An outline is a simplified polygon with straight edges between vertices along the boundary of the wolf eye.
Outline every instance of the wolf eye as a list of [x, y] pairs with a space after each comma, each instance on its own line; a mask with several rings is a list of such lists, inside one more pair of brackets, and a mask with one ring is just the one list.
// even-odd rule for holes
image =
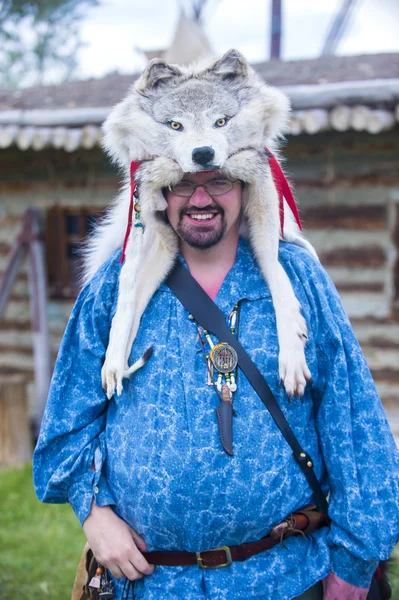
[[170, 121], [169, 124], [172, 129], [177, 131], [178, 130], [182, 130], [183, 128], [182, 124], [178, 122], [172, 121]]
[[227, 118], [219, 118], [215, 123], [216, 126], [218, 127], [222, 127], [227, 124], [228, 120]]

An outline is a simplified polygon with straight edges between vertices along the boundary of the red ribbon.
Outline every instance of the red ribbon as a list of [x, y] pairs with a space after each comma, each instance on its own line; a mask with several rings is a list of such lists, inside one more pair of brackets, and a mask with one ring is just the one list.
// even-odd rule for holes
[[130, 190], [131, 188], [130, 200], [128, 216], [128, 221], [124, 240], [121, 259], [120, 262], [123, 264], [125, 260], [126, 247], [128, 241], [132, 226], [133, 219], [134, 197], [134, 193], [136, 189], [136, 182], [134, 176], [137, 170], [141, 163], [137, 161], [132, 161], [130, 167]]
[[265, 148], [274, 183], [276, 187], [279, 199], [280, 224], [282, 237], [284, 237], [283, 229], [284, 227], [284, 197], [294, 216], [300, 230], [302, 230], [302, 226], [296, 203], [292, 191], [286, 178], [278, 162], [275, 157], [268, 148]]

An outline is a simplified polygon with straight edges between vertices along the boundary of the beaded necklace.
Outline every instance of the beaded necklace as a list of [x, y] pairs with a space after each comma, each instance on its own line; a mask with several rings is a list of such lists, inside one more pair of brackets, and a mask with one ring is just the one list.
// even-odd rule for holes
[[[220, 439], [223, 449], [229, 456], [233, 456], [233, 417], [236, 413], [233, 407], [234, 399], [234, 395], [237, 390], [238, 360], [237, 354], [234, 348], [225, 342], [214, 343], [208, 331], [200, 326], [193, 316], [189, 315], [190, 320], [195, 324], [198, 332], [198, 336], [207, 367], [207, 384], [212, 385], [220, 401], [216, 409], [217, 420], [219, 428]], [[232, 334], [238, 337], [239, 313], [239, 303], [236, 303], [228, 318], [228, 325]], [[215, 380], [215, 371], [217, 372], [216, 381]]]
[[[195, 320], [193, 316], [189, 315], [190, 320], [194, 322], [198, 332], [198, 336], [207, 366], [207, 385], [214, 387], [219, 399], [221, 394], [224, 400], [229, 399], [233, 403], [234, 399], [234, 395], [237, 390], [237, 356], [235, 350], [229, 345], [223, 342], [216, 344], [215, 345], [208, 331], [200, 326]], [[238, 336], [239, 316], [240, 305], [236, 303], [229, 315], [228, 320], [228, 326], [232, 334]], [[215, 370], [217, 374], [215, 379]]]

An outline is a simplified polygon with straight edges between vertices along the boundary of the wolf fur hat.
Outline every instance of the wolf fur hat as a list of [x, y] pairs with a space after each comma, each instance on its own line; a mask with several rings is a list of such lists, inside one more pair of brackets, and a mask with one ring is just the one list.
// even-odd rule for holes
[[158, 59], [152, 60], [121, 103], [113, 109], [103, 126], [105, 148], [113, 160], [121, 166], [126, 176], [125, 184], [102, 223], [89, 241], [85, 256], [85, 280], [89, 279], [114, 250], [122, 246], [129, 213], [134, 202], [140, 203], [140, 220], [129, 224], [124, 245], [125, 258], [120, 275], [117, 309], [111, 325], [110, 338], [102, 373], [103, 386], [109, 398], [122, 392], [122, 381], [143, 364], [142, 360], [129, 367], [128, 358], [144, 311], [150, 299], [172, 268], [178, 252], [178, 236], [162, 217], [167, 205], [161, 189], [180, 181], [185, 173], [217, 169], [233, 179], [240, 179], [247, 184], [243, 201], [243, 213], [250, 243], [271, 292], [275, 310], [280, 349], [279, 358], [279, 374], [289, 396], [302, 394], [310, 375], [305, 359], [304, 348], [307, 338], [306, 324], [288, 278], [277, 258], [280, 233], [286, 241], [302, 245], [315, 255], [314, 249], [301, 235], [291, 213], [287, 211], [285, 222], [281, 219], [283, 190], [277, 189], [270, 167], [279, 168], [272, 154], [265, 154], [265, 146], [275, 152], [277, 140], [285, 130], [290, 110], [288, 98], [278, 90], [265, 84], [238, 51], [230, 50], [222, 58], [185, 67], [168, 64]]

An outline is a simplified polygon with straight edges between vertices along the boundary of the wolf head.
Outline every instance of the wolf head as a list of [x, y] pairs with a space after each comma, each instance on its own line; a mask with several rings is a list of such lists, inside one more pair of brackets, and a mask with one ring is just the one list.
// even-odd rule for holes
[[[298, 350], [298, 330], [306, 333], [306, 326], [287, 276], [278, 261], [278, 243], [280, 227], [282, 192], [273, 182], [273, 169], [263, 147], [273, 148], [273, 142], [284, 130], [289, 113], [289, 103], [286, 96], [265, 84], [237, 51], [231, 50], [218, 60], [185, 67], [170, 65], [160, 60], [153, 60], [122, 102], [113, 110], [104, 124], [104, 146], [114, 160], [124, 167], [127, 175], [133, 160], [141, 163], [133, 179], [127, 176], [125, 189], [96, 233], [86, 253], [87, 276], [93, 273], [112, 251], [122, 245], [128, 206], [132, 207], [133, 195], [129, 191], [130, 184], [139, 186], [140, 223], [129, 223], [125, 240], [126, 258], [119, 277], [117, 309], [113, 318], [109, 343], [102, 372], [108, 398], [122, 390], [122, 379], [132, 373], [136, 366], [128, 368], [128, 358], [144, 311], [152, 296], [173, 267], [179, 248], [178, 235], [162, 217], [166, 204], [161, 188], [177, 183], [186, 172], [220, 169], [233, 179], [241, 179], [247, 183], [243, 197], [243, 219], [248, 226], [249, 239], [275, 303], [277, 330], [279, 336], [281, 363], [280, 377], [285, 377], [287, 391], [291, 393], [294, 385], [301, 386], [308, 373], [301, 340]], [[287, 325], [287, 315], [293, 316], [294, 327]], [[304, 373], [300, 382], [291, 373]], [[296, 352], [299, 360], [288, 363]]]
[[259, 148], [272, 145], [274, 139], [284, 131], [289, 113], [289, 102], [287, 97], [274, 88], [266, 85], [237, 50], [230, 50], [221, 59], [184, 67], [170, 65], [159, 59], [152, 60], [123, 101], [116, 106], [104, 123], [104, 147], [114, 161], [125, 167], [133, 160], [142, 160], [163, 156], [176, 161], [184, 172], [192, 172], [222, 168], [228, 158], [244, 148]]

